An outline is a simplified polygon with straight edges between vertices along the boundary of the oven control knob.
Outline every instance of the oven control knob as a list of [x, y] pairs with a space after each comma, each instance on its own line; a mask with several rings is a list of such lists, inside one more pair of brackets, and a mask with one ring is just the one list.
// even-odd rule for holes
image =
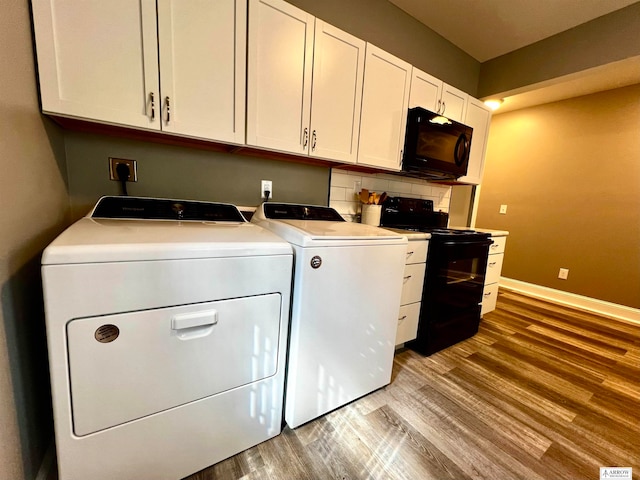
[[317, 256], [312, 257], [310, 261], [310, 264], [313, 269], [317, 269], [321, 266], [322, 262], [322, 261], [321, 257], [316, 255]]

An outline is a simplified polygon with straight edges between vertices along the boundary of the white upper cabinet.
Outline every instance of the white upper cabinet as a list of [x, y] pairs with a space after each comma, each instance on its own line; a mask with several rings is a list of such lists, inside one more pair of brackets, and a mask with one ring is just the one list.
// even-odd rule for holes
[[469, 99], [464, 123], [473, 128], [471, 147], [468, 166], [467, 175], [459, 178], [459, 182], [477, 185], [481, 183], [483, 172], [485, 155], [491, 117], [491, 110], [479, 100], [470, 97]]
[[208, 2], [189, 0], [158, 0], [158, 28], [161, 95], [162, 129], [168, 132], [196, 137], [209, 138], [232, 143], [244, 143], [245, 134], [244, 123], [245, 102], [246, 0], [219, 0]]
[[159, 89], [155, 0], [84, 0], [79, 2], [44, 0], [33, 0], [33, 12], [42, 104], [43, 112], [88, 119], [143, 128], [160, 129], [159, 112]]
[[311, 156], [351, 163], [356, 163], [359, 132], [365, 52], [366, 43], [316, 18], [315, 33], [311, 118], [310, 128], [311, 134], [309, 153]]
[[443, 84], [441, 80], [418, 69], [413, 66], [410, 90], [409, 108], [420, 107], [436, 113], [440, 109]]
[[247, 95], [247, 143], [251, 145], [315, 157], [352, 163], [356, 161], [364, 62], [365, 42], [313, 17], [281, 0], [249, 0], [249, 53]]
[[439, 113], [453, 120], [463, 123], [465, 118], [468, 94], [445, 83], [441, 80], [414, 67], [412, 73], [409, 108], [421, 107], [434, 112]]
[[307, 155], [310, 138], [309, 125], [311, 98], [314, 22], [313, 16], [281, 0], [249, 0], [248, 76], [247, 87], [247, 144], [255, 146]]
[[156, 9], [156, 0], [85, 0], [76, 2], [47, 0], [32, 1], [43, 112], [133, 127], [165, 131], [185, 135], [235, 143], [244, 141], [244, 92], [246, 0], [219, 0], [213, 3], [194, 0], [158, 0]]
[[409, 99], [409, 92], [411, 77], [411, 65], [380, 49], [371, 44], [367, 44], [366, 48], [365, 69], [358, 157], [358, 164], [380, 167], [392, 170], [400, 170], [401, 155], [404, 141]]
[[466, 93], [443, 82], [442, 100], [440, 113], [446, 117], [461, 123], [465, 123], [466, 110], [469, 97]]

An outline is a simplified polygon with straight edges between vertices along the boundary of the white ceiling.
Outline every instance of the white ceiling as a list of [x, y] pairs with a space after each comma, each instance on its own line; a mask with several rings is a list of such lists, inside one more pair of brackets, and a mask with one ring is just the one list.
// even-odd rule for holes
[[[528, 45], [637, 2], [639, 0], [388, 0], [479, 61], [484, 62]], [[519, 91], [505, 92], [504, 103], [496, 113], [504, 112], [640, 83], [640, 57], [635, 57], [622, 61], [612, 63], [523, 88]]]
[[479, 61], [483, 62], [518, 49], [637, 2], [639, 0], [388, 0]]

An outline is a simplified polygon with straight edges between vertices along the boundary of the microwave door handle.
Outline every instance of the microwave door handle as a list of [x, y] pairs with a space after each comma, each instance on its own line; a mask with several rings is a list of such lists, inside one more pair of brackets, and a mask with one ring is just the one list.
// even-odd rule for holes
[[[454, 158], [456, 166], [461, 166], [464, 162], [467, 155], [468, 145], [468, 141], [465, 134], [463, 132], [458, 138], [455, 146], [454, 153]], [[462, 153], [462, 155], [459, 154]]]

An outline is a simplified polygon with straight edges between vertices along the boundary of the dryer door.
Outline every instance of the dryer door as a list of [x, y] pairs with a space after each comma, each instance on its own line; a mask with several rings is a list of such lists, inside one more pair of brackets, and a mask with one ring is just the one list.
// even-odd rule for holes
[[228, 300], [72, 320], [67, 325], [69, 363], [74, 433], [81, 436], [172, 408], [274, 375], [277, 369], [278, 339], [280, 327], [281, 295], [276, 293]]

